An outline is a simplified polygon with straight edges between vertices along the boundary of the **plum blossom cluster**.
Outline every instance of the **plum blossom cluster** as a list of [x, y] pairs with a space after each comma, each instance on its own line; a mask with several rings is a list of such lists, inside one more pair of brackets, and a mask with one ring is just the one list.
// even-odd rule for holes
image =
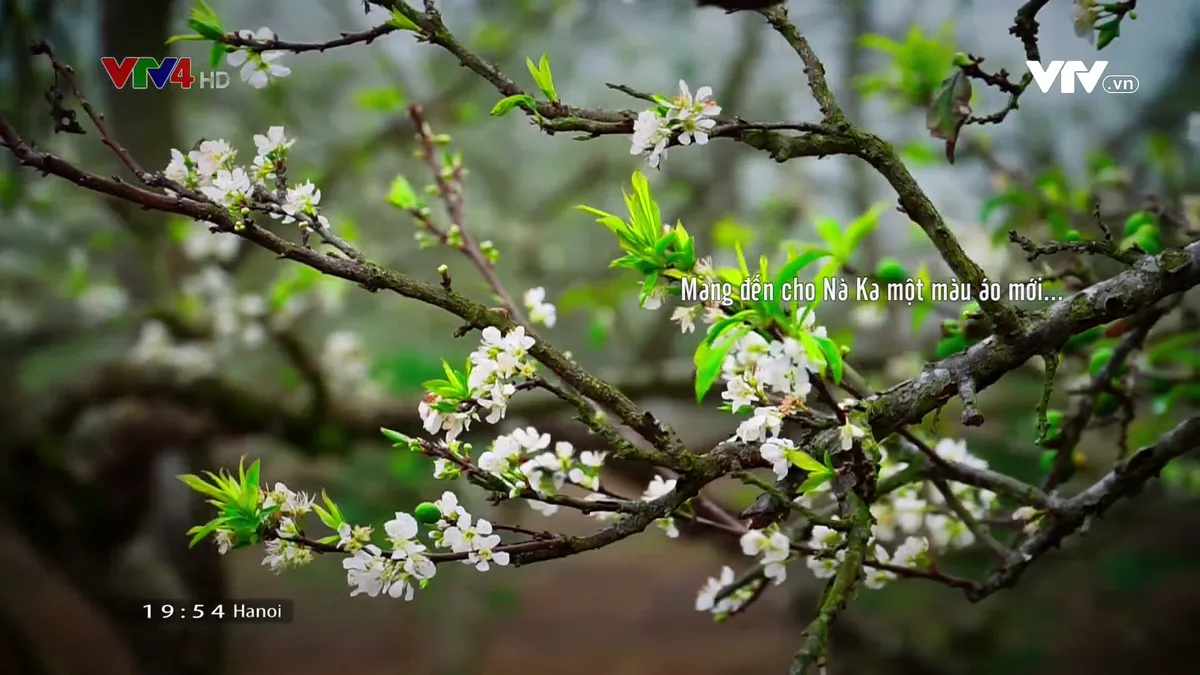
[[[736, 611], [756, 595], [761, 584], [769, 581], [777, 585], [785, 581], [787, 564], [796, 559], [795, 549], [801, 548], [812, 551], [806, 558], [806, 566], [818, 578], [826, 579], [834, 576], [845, 557], [845, 536], [842, 532], [823, 525], [814, 526], [807, 547], [798, 547], [775, 523], [762, 529], [752, 529], [741, 535], [740, 542], [743, 554], [757, 558], [762, 574], [761, 580], [736, 586], [733, 569], [724, 567], [719, 578], [710, 578], [699, 591], [695, 606], [697, 611], [709, 612], [720, 618]], [[873, 530], [863, 583], [869, 589], [880, 589], [897, 577], [896, 573], [883, 566], [918, 568], [924, 565], [929, 543], [924, 537], [910, 536], [890, 551], [877, 541]]]
[[674, 140], [681, 145], [690, 145], [693, 141], [698, 145], [707, 145], [710, 131], [716, 126], [715, 116], [721, 114], [721, 107], [714, 101], [712, 88], [707, 86], [700, 87], [693, 95], [685, 81], [680, 80], [678, 93], [672, 100], [662, 99], [656, 107], [641, 112], [636, 119], [632, 136], [630, 155], [644, 155], [648, 164], [657, 168], [666, 155], [668, 145]]
[[[567, 482], [593, 492], [600, 490], [599, 473], [607, 453], [589, 451], [577, 452], [571, 443], [561, 441], [553, 444], [549, 434], [540, 433], [532, 426], [496, 437], [488, 450], [479, 455], [478, 464], [480, 469], [497, 478], [510, 488], [510, 497], [515, 497], [527, 490], [533, 490], [539, 497], [556, 496]], [[553, 515], [559, 507], [535, 500], [529, 500], [530, 507], [545, 515]]]
[[321, 191], [310, 181], [288, 186], [286, 182], [287, 158], [295, 140], [287, 137], [282, 126], [273, 126], [264, 134], [254, 134], [256, 154], [249, 168], [236, 164], [238, 153], [226, 140], [206, 140], [186, 154], [176, 149], [171, 149], [171, 160], [163, 173], [165, 178], [185, 188], [198, 191], [213, 202], [225, 208], [240, 221], [253, 210], [266, 211], [271, 217], [289, 224], [294, 223], [305, 233], [314, 228], [328, 230], [331, 222], [317, 210], [321, 200]]
[[[943, 550], [967, 547], [975, 543], [975, 536], [967, 525], [951, 510], [943, 494], [926, 481], [907, 485], [886, 495], [873, 504], [871, 508], [877, 525], [877, 534], [882, 541], [894, 541], [907, 536], [926, 536], [933, 547]], [[951, 482], [950, 493], [974, 519], [985, 519], [997, 509], [997, 495], [990, 491], [972, 486]], [[934, 452], [944, 459], [978, 469], [988, 469], [987, 462], [969, 452], [964, 440], [942, 439], [933, 448]], [[886, 451], [880, 467], [880, 477], [890, 476], [904, 467], [904, 463], [897, 461]]]
[[343, 399], [354, 398], [366, 403], [379, 402], [386, 398], [387, 393], [384, 387], [373, 378], [372, 368], [373, 362], [360, 336], [355, 332], [342, 330], [330, 333], [327, 337], [319, 359], [319, 363], [324, 381], [332, 393]]
[[469, 355], [466, 382], [456, 381], [442, 391], [428, 391], [417, 408], [425, 430], [430, 435], [444, 432], [446, 441], [453, 441], [479, 419], [481, 410], [486, 412], [485, 421], [494, 425], [504, 418], [509, 402], [516, 392], [516, 382], [522, 378], [532, 378], [536, 373], [536, 367], [529, 357], [529, 351], [537, 341], [527, 334], [524, 326], [518, 326], [505, 335], [494, 326], [483, 329], [479, 347]]
[[[537, 342], [520, 325], [506, 334], [494, 327], [483, 329], [480, 345], [468, 358], [465, 378], [447, 367], [449, 380], [437, 383], [438, 391], [429, 390], [418, 407], [425, 431], [431, 435], [444, 434], [443, 447], [447, 455], [435, 458], [433, 476], [438, 479], [449, 480], [461, 477], [463, 466], [471, 462], [472, 445], [457, 440], [483, 412], [485, 423], [495, 424], [504, 418], [509, 401], [516, 393], [518, 380], [531, 381], [537, 370], [528, 353]], [[525, 498], [532, 509], [549, 517], [560, 510], [551, 498], [559, 495], [565, 486], [572, 485], [587, 492], [585, 499], [596, 500], [609, 499], [601, 492], [600, 473], [608, 453], [588, 450], [578, 451], [570, 442], [554, 442], [550, 435], [526, 426], [496, 437], [473, 464], [507, 488], [509, 498]], [[644, 501], [658, 500], [671, 493], [676, 487], [676, 480], [655, 476], [641, 496]], [[672, 538], [679, 534], [673, 518], [669, 516], [656, 520], [655, 525]], [[595, 518], [605, 520], [615, 517], [612, 512], [593, 512]], [[526, 298], [542, 303], [539, 294], [532, 293]]]
[[[189, 378], [213, 374], [221, 361], [233, 357], [238, 350], [262, 347], [271, 331], [291, 330], [300, 319], [316, 314], [331, 314], [342, 309], [346, 286], [316, 271], [300, 267], [284, 268], [268, 294], [240, 292], [232, 270], [241, 252], [242, 240], [232, 233], [215, 230], [205, 223], [186, 222], [175, 225], [174, 232], [191, 269], [182, 279], [178, 315], [199, 330], [183, 336], [159, 320], [146, 321], [130, 356], [133, 361], [170, 366]], [[172, 159], [162, 175], [184, 189], [195, 190], [243, 216], [252, 203], [284, 222], [328, 227], [328, 221], [315, 210], [321, 194], [310, 182], [287, 188], [279, 185], [286, 174], [287, 153], [294, 143], [278, 125], [253, 138], [257, 151], [249, 170], [235, 165], [237, 151], [225, 140], [205, 140], [187, 153], [172, 149]], [[320, 364], [330, 386], [341, 394], [377, 399], [380, 389], [369, 379], [369, 367], [357, 336], [343, 331], [329, 336]], [[256, 198], [273, 196], [276, 202], [257, 202]]]
[[[277, 50], [266, 50], [258, 52], [247, 49], [237, 49], [228, 53], [226, 59], [229, 65], [240, 69], [240, 78], [252, 87], [259, 89], [265, 88], [272, 78], [282, 78], [291, 74], [290, 68], [278, 62], [285, 52]], [[277, 35], [267, 27], [261, 27], [257, 31], [245, 30], [238, 31], [238, 37], [247, 40], [255, 40], [261, 42], [273, 42]]]
[[523, 297], [523, 302], [528, 313], [531, 323], [543, 325], [550, 328], [555, 326], [557, 319], [557, 310], [554, 305], [546, 301], [547, 294], [543, 287], [535, 287], [526, 291]]
[[[968, 525], [955, 515], [943, 494], [927, 482], [910, 483], [881, 497], [870, 508], [875, 522], [872, 526], [863, 584], [868, 588], [879, 589], [897, 578], [896, 568], [922, 568], [927, 566], [930, 549], [947, 550], [973, 545], [975, 537]], [[812, 551], [805, 556], [806, 565], [817, 578], [832, 578], [844, 560], [846, 543], [844, 531], [827, 525], [814, 525], [808, 541], [801, 547], [796, 546], [775, 524], [761, 530], [750, 530], [741, 537], [743, 554], [758, 557], [765, 578], [779, 584], [786, 578], [785, 565], [796, 557], [794, 550]], [[733, 572], [726, 567], [719, 579], [709, 579], [699, 592], [695, 608], [721, 616], [734, 611], [758, 591], [751, 585], [730, 590], [734, 583]], [[993, 515], [997, 508], [997, 495], [991, 491], [959, 483], [950, 483], [950, 495], [977, 520]], [[814, 461], [787, 439], [772, 437], [762, 442], [762, 452], [780, 478], [785, 475], [792, 466]], [[988, 469], [987, 462], [969, 452], [963, 440], [941, 439], [932, 450], [942, 458], [980, 470]], [[881, 447], [883, 455], [880, 465], [880, 478], [885, 479], [904, 469], [907, 463]], [[1030, 532], [1037, 528], [1042, 514], [1029, 506], [1014, 511], [1011, 517]], [[843, 445], [863, 435], [862, 430], [848, 424], [842, 428]], [[797, 503], [814, 510], [818, 490], [813, 490], [795, 499]]]
[[759, 557], [759, 561], [763, 568], [764, 577], [771, 580], [777, 585], [781, 584], [786, 578], [786, 563], [792, 558], [791, 539], [779, 530], [778, 526], [773, 524], [761, 530], [752, 529], [743, 534], [739, 541], [744, 555]]
[[[812, 390], [809, 374], [810, 364], [805, 350], [800, 342], [790, 337], [770, 341], [755, 331], [740, 337], [723, 362], [722, 371], [725, 387], [722, 397], [734, 413], [752, 411], [751, 417], [740, 424], [735, 437], [744, 442], [764, 442], [779, 437], [783, 420], [787, 414], [802, 404]], [[810, 312], [802, 329], [824, 338], [825, 327], [812, 325], [815, 320]], [[764, 455], [768, 462], [774, 459]]]
[[510, 562], [510, 555], [501, 548], [501, 538], [488, 520], [474, 517], [459, 504], [455, 494], [447, 491], [434, 504], [422, 504], [418, 508], [422, 520], [409, 513], [398, 512], [383, 525], [390, 552], [370, 542], [372, 533], [369, 527], [354, 527], [344, 523], [338, 529], [338, 547], [354, 554], [342, 561], [353, 596], [363, 594], [373, 597], [384, 595], [411, 601], [417, 589], [425, 588], [436, 573], [436, 566], [429, 547], [419, 541], [423, 523], [433, 521], [427, 529], [427, 539], [434, 548], [458, 555], [459, 561], [480, 571], [489, 571], [493, 565], [504, 566]]
[[695, 610], [702, 612], [710, 612], [719, 620], [738, 611], [754, 598], [764, 582], [760, 580], [737, 585], [733, 568], [724, 565], [719, 577], [710, 577], [699, 591], [695, 604]]
[[[929, 542], [925, 537], [909, 536], [891, 552], [878, 542], [877, 530], [872, 528], [872, 542], [868, 546], [867, 562], [863, 583], [868, 589], [879, 590], [898, 577], [896, 573], [880, 566], [887, 565], [909, 568], [919, 568], [925, 564], [925, 556], [929, 549]], [[817, 578], [825, 579], [834, 577], [845, 557], [845, 536], [843, 532], [818, 524], [812, 531], [809, 544], [816, 551], [807, 557], [806, 565]]]
[[[374, 532], [372, 526], [356, 526], [346, 522], [337, 506], [326, 497], [324, 508], [312, 496], [291, 489], [283, 483], [276, 483], [272, 490], [259, 489], [260, 507], [275, 518], [271, 536], [265, 541], [263, 565], [277, 573], [306, 565], [313, 560], [313, 546], [331, 546], [350, 554], [343, 562], [352, 595], [384, 596], [412, 600], [417, 589], [424, 588], [437, 573], [433, 549], [440, 549], [449, 554], [444, 560], [454, 559], [483, 571], [508, 564], [511, 556], [501, 548], [501, 539], [488, 520], [474, 517], [459, 504], [455, 494], [447, 490], [437, 502], [420, 504], [415, 511], [420, 517], [398, 511], [383, 527], [387, 550], [374, 543]], [[334, 533], [314, 542], [306, 538], [301, 520], [314, 511]], [[217, 527], [211, 534], [219, 552], [225, 554], [238, 543], [234, 531]], [[423, 528], [429, 545], [420, 541]]]
[[[86, 251], [81, 248], [71, 248], [68, 254], [68, 264], [71, 269], [67, 291], [77, 304], [84, 320], [91, 323], [103, 322], [117, 316], [127, 309], [130, 303], [128, 295], [122, 286], [110, 280], [101, 278], [93, 278], [90, 262]], [[85, 283], [73, 283], [78, 280]]]

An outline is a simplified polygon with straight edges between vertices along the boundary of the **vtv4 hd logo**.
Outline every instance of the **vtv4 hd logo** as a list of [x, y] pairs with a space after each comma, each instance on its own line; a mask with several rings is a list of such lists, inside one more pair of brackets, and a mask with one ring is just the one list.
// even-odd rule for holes
[[114, 57], [102, 57], [101, 63], [112, 83], [118, 89], [123, 89], [132, 82], [132, 89], [147, 89], [152, 85], [157, 89], [163, 89], [168, 83], [177, 85], [186, 90], [196, 85], [201, 89], [223, 89], [229, 86], [230, 80], [228, 73], [217, 71], [200, 72], [198, 78], [192, 74], [191, 61], [190, 57], [165, 57], [160, 61], [151, 57], [124, 57], [119, 60]]
[[1107, 61], [1096, 61], [1089, 69], [1080, 61], [1051, 61], [1048, 67], [1043, 67], [1041, 62], [1027, 60], [1026, 64], [1032, 76], [1042, 93], [1049, 93], [1056, 79], [1060, 79], [1059, 93], [1074, 94], [1076, 76], [1086, 93], [1092, 93], [1098, 83], [1103, 81], [1102, 90], [1108, 93], [1135, 93], [1140, 86], [1139, 80], [1131, 75], [1103, 75], [1108, 63]]

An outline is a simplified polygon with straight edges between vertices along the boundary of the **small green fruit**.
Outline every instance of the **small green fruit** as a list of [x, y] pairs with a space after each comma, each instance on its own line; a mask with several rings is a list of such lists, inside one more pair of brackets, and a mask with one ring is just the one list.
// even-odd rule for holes
[[892, 257], [885, 257], [880, 260], [876, 270], [876, 277], [881, 281], [887, 283], [903, 283], [909, 279], [909, 274], [900, 260]]
[[1154, 224], [1154, 220], [1152, 215], [1144, 211], [1137, 211], [1130, 215], [1125, 222], [1123, 228], [1123, 236], [1128, 237], [1132, 236], [1140, 229], [1144, 226]]
[[1132, 238], [1133, 241], [1141, 250], [1150, 255], [1157, 255], [1162, 252], [1163, 248], [1162, 240], [1160, 231], [1158, 227], [1154, 225], [1145, 225], [1136, 231]]
[[1096, 350], [1092, 355], [1089, 362], [1089, 373], [1093, 378], [1098, 376], [1107, 365], [1114, 355], [1114, 350], [1110, 348], [1102, 348]]
[[1062, 423], [1064, 420], [1064, 414], [1061, 410], [1055, 409], [1048, 409], [1046, 415], [1048, 426], [1052, 428], [1061, 427]]
[[441, 518], [441, 511], [435, 504], [428, 502], [422, 502], [414, 509], [414, 517], [420, 522], [426, 524], [436, 524]]
[[1171, 391], [1174, 385], [1171, 381], [1157, 378], [1153, 378], [1147, 381], [1147, 384], [1149, 391], [1157, 395], [1165, 394]]
[[1039, 467], [1044, 471], [1048, 471], [1052, 468], [1056, 454], [1056, 450], [1048, 450], [1042, 452], [1039, 458]]
[[1120, 404], [1116, 397], [1108, 393], [1103, 393], [1098, 396], [1094, 409], [1094, 414], [1098, 417], [1106, 417], [1114, 413], [1119, 408]]
[[1055, 409], [1047, 410], [1046, 417], [1047, 428], [1045, 436], [1042, 440], [1043, 444], [1051, 441], [1055, 439], [1061, 434], [1061, 430], [1064, 417], [1062, 411]]
[[1069, 353], [1094, 342], [1102, 336], [1104, 330], [1100, 327], [1094, 327], [1067, 340], [1063, 348], [1064, 351]]
[[1072, 229], [1067, 232], [1065, 237], [1066, 241], [1071, 242], [1078, 242], [1083, 240], [1082, 234], [1078, 230]]
[[966, 339], [961, 334], [957, 334], [946, 337], [939, 342], [936, 349], [936, 358], [940, 360], [960, 352], [967, 348], [967, 344]]

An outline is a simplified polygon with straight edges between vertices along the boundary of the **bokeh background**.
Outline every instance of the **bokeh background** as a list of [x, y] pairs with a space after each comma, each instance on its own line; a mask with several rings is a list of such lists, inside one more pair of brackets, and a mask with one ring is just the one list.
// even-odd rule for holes
[[[277, 578], [252, 550], [221, 557], [208, 544], [189, 551], [184, 531], [204, 518], [204, 505], [173, 476], [259, 456], [267, 479], [334, 495], [354, 521], [376, 522], [442, 492], [429, 464], [381, 444], [378, 425], [415, 431], [421, 382], [439, 375], [441, 357], [457, 364], [473, 345], [449, 339], [457, 323], [430, 308], [304, 275], [259, 251], [242, 251], [217, 265], [231, 274], [238, 293], [289, 301], [293, 321], [261, 342], [214, 354], [204, 333], [187, 334], [211, 309], [181, 299], [202, 270], [194, 227], [18, 170], [4, 157], [0, 173], [0, 672], [27, 675], [361, 673], [638, 675], [674, 671], [710, 675], [783, 672], [821, 587], [801, 569], [748, 613], [720, 626], [692, 608], [696, 590], [724, 564], [748, 564], [730, 539], [691, 530], [673, 542], [655, 530], [595, 554], [484, 575], [449, 565], [414, 603], [349, 597], [339, 562], [330, 558]], [[252, 153], [251, 135], [281, 124], [296, 138], [291, 175], [318, 183], [326, 214], [379, 261], [428, 280], [448, 263], [459, 289], [487, 299], [485, 283], [448, 249], [419, 250], [411, 222], [386, 202], [395, 175], [425, 184], [405, 106], [419, 102], [436, 131], [451, 134], [468, 167], [468, 229], [500, 250], [500, 275], [513, 293], [544, 286], [560, 317], [547, 336], [673, 422], [697, 448], [729, 436], [729, 417], [694, 403], [690, 379], [692, 336], [634, 304], [635, 281], [606, 267], [615, 254], [611, 237], [572, 204], [620, 209], [620, 186], [639, 165], [623, 138], [578, 141], [539, 134], [520, 117], [489, 118], [497, 93], [445, 54], [397, 33], [368, 46], [284, 57], [293, 75], [259, 92], [236, 80], [227, 90], [114, 90], [99, 65], [99, 57], [185, 55], [203, 63], [209, 51], [199, 42], [163, 43], [188, 29], [185, 0], [0, 0], [0, 103], [6, 116], [38, 144], [106, 174], [120, 169], [95, 136], [54, 138], [43, 101], [50, 69], [24, 50], [31, 39], [47, 39], [71, 64], [123, 143], [148, 167], [166, 166], [170, 150], [221, 137]], [[790, 2], [792, 17], [811, 37], [850, 116], [898, 145], [971, 254], [997, 279], [1042, 274], [994, 236], [1013, 222], [980, 214], [1003, 186], [1051, 175], [1086, 188], [1099, 151], [1114, 158], [1125, 179], [1107, 208], [1126, 214], [1149, 192], [1173, 203], [1198, 190], [1189, 118], [1200, 105], [1200, 14], [1189, 0], [1155, 1], [1104, 54], [1110, 74], [1134, 74], [1142, 83], [1136, 96], [1026, 94], [1020, 110], [997, 128], [971, 128], [957, 167], [947, 167], [923, 130], [923, 118], [875, 83], [897, 81], [886, 52], [863, 45], [865, 34], [929, 42], [923, 53], [941, 65], [956, 49], [986, 56], [990, 66], [1023, 74], [1023, 54], [1006, 30], [1019, 3], [960, 0], [809, 0]], [[1176, 473], [1029, 573], [1019, 587], [972, 606], [955, 592], [912, 581], [861, 595], [834, 632], [835, 674], [1195, 673], [1194, 641], [1200, 621], [1200, 519], [1187, 473]], [[695, 10], [682, 0], [444, 0], [445, 21], [467, 44], [528, 85], [523, 59], [549, 52], [560, 94], [574, 105], [637, 106], [604, 82], [670, 94], [679, 79], [713, 87], [726, 112], [751, 120], [815, 120], [798, 60], [758, 17]], [[668, 219], [682, 219], [707, 247], [773, 253], [786, 241], [813, 241], [816, 217], [846, 221], [893, 196], [861, 163], [831, 159], [775, 163], [744, 146], [718, 141], [705, 148], [678, 148], [650, 179]], [[829, 303], [821, 321], [853, 343], [857, 369], [881, 386], [912, 376], [937, 342], [936, 321], [914, 330], [907, 308]], [[972, 451], [1004, 470], [1032, 478], [1039, 469], [1032, 420], [1041, 374], [1032, 366], [981, 397], [989, 423], [967, 436]], [[317, 41], [384, 21], [357, 1], [212, 1], [227, 29], [270, 27], [285, 39]], [[296, 600], [294, 624], [258, 627], [149, 626], [123, 620], [118, 609], [134, 598], [280, 597]], [[916, 230], [890, 210], [859, 253], [863, 270], [887, 255], [944, 271]], [[1095, 49], [1072, 32], [1071, 3], [1061, 0], [1041, 12], [1043, 59], [1095, 60]], [[164, 321], [210, 371], [190, 379], [164, 374], [144, 331], [148, 316]], [[586, 448], [591, 441], [554, 403], [533, 396], [515, 405], [506, 425], [530, 424]], [[577, 532], [596, 525], [579, 515], [541, 516], [522, 506], [501, 505], [494, 520]], [[1096, 477], [1114, 454], [1111, 428], [1089, 434], [1081, 447], [1091, 460], [1080, 480]], [[1165, 419], [1192, 406], [1186, 399], [1147, 413], [1131, 430], [1135, 443], [1152, 440]], [[620, 491], [638, 492], [651, 475], [643, 466], [615, 466], [604, 479]], [[324, 407], [307, 404], [312, 371], [324, 374], [333, 395]], [[949, 561], [966, 573], [983, 573], [985, 557], [969, 550]], [[736, 510], [752, 496], [732, 485], [716, 496]], [[939, 432], [965, 436], [949, 410]], [[992, 91], [976, 101], [985, 112], [1004, 102]], [[468, 506], [488, 510], [479, 494], [461, 492]]]

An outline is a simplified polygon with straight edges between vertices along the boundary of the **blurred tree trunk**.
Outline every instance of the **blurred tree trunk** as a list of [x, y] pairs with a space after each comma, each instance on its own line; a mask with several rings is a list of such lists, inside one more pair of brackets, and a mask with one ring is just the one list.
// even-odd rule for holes
[[75, 589], [49, 561], [41, 557], [18, 531], [0, 514], [0, 578], [7, 581], [0, 585], [0, 658], [5, 673], [39, 675], [132, 675], [139, 672], [123, 640], [103, 613]]
[[[146, 170], [155, 170], [167, 164], [170, 149], [178, 146], [176, 128], [177, 98], [181, 90], [169, 85], [160, 90], [152, 87], [138, 91], [129, 86], [119, 90], [99, 81], [97, 87], [106, 87], [104, 107], [110, 128], [116, 138]], [[161, 58], [168, 55], [169, 49], [165, 43], [171, 32], [171, 24], [176, 4], [173, 0], [150, 2], [143, 0], [106, 0], [102, 5], [100, 56]], [[112, 207], [138, 241], [142, 254], [117, 267], [127, 290], [135, 300], [146, 301], [155, 297], [159, 282], [166, 281], [166, 271], [171, 267], [168, 263], [166, 217], [162, 214], [139, 210], [124, 202], [113, 202]], [[123, 166], [117, 170], [131, 180], [136, 180]]]

